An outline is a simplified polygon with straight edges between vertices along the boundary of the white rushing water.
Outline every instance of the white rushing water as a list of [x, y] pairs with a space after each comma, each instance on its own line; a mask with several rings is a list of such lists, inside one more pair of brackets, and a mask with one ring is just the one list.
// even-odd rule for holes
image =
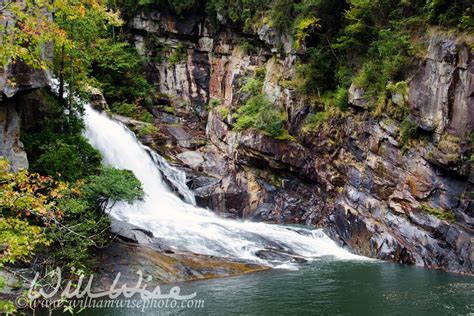
[[[185, 174], [171, 166], [161, 157], [139, 143], [133, 134], [122, 124], [110, 119], [107, 115], [93, 110], [89, 105], [85, 104], [86, 136], [94, 147], [100, 151], [106, 164], [121, 169], [130, 169], [142, 183], [145, 193], [145, 199], [133, 204], [117, 203], [110, 213], [113, 217], [151, 231], [160, 242], [172, 248], [210, 255], [244, 259], [275, 266], [276, 262], [269, 262], [258, 257], [255, 252], [265, 249], [276, 249], [282, 252], [289, 252], [310, 259], [322, 256], [333, 256], [340, 259], [356, 259], [360, 258], [339, 247], [320, 230], [314, 230], [261, 223], [223, 219], [208, 210], [194, 206], [194, 196], [185, 183]], [[162, 179], [163, 173], [177, 188], [185, 202], [173, 193]]]

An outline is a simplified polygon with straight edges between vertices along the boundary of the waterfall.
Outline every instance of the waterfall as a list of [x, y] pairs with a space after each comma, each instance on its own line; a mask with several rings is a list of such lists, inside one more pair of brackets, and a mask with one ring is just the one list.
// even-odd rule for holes
[[[170, 165], [160, 156], [141, 144], [126, 126], [93, 109], [89, 104], [84, 104], [85, 110], [84, 118], [86, 127], [85, 135], [93, 146], [101, 152], [105, 163], [119, 169], [130, 169], [142, 183], [145, 194], [144, 200], [133, 204], [117, 203], [111, 211], [111, 216], [151, 231], [160, 243], [175, 249], [209, 255], [247, 260], [275, 266], [275, 262], [262, 259], [256, 253], [261, 250], [270, 249], [285, 253], [291, 253], [310, 260], [323, 256], [331, 256], [341, 259], [355, 259], [360, 258], [339, 247], [320, 230], [226, 219], [221, 218], [210, 211], [195, 206], [194, 196], [185, 183], [185, 174]], [[163, 175], [177, 188], [184, 201], [177, 196], [169, 189], [164, 181]]]

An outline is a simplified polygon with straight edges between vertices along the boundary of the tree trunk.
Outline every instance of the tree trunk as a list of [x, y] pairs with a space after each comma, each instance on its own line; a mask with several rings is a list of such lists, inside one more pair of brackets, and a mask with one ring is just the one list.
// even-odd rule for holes
[[63, 43], [61, 50], [61, 60], [59, 72], [59, 92], [58, 90], [59, 98], [62, 99], [63, 99], [64, 91], [64, 49], [65, 51], [64, 44]]

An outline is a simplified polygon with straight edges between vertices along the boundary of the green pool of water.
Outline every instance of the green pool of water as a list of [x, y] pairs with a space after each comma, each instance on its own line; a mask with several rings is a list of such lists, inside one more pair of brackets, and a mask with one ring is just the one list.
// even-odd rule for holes
[[[92, 309], [82, 312], [87, 315], [221, 315], [342, 315], [353, 314], [364, 315], [474, 315], [474, 278], [426, 269], [372, 261], [336, 261], [329, 259], [322, 259], [317, 261], [301, 265], [297, 271], [278, 269], [257, 273], [234, 277], [191, 282], [178, 284], [181, 289], [181, 294], [197, 293], [195, 299], [204, 300], [204, 306], [200, 308], [149, 308], [145, 309], [129, 308]], [[170, 286], [162, 286], [162, 293], [168, 293]]]

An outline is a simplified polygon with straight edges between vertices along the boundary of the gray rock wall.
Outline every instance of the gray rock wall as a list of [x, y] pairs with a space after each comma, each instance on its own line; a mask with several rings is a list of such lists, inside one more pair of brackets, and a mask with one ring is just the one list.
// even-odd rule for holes
[[414, 78], [410, 83], [410, 91], [409, 98], [412, 115], [419, 126], [424, 130], [433, 131], [439, 135], [446, 131], [451, 134], [461, 137], [474, 130], [474, 65], [473, 54], [465, 42], [457, 40], [453, 35], [433, 34], [430, 40], [427, 54]]
[[20, 125], [21, 119], [15, 104], [12, 100], [7, 100], [0, 103], [0, 156], [7, 158], [10, 162], [11, 170], [16, 171], [21, 168], [28, 169], [28, 162], [26, 153], [20, 140]]

